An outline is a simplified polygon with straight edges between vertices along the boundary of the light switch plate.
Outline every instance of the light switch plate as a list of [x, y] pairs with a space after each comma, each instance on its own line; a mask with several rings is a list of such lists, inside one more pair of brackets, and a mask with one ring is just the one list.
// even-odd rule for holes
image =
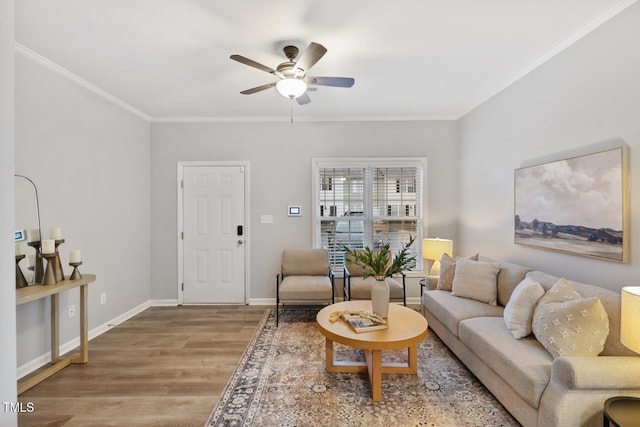
[[269, 224], [273, 223], [273, 216], [271, 215], [261, 215], [260, 218], [260, 222], [264, 224]]

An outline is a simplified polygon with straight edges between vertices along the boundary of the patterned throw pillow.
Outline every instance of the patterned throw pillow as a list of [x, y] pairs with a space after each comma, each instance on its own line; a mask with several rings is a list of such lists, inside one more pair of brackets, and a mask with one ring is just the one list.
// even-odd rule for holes
[[532, 323], [534, 312], [539, 300], [544, 296], [545, 292], [542, 286], [537, 282], [529, 278], [525, 278], [517, 285], [505, 307], [503, 317], [506, 324], [512, 335], [517, 339], [523, 338], [532, 333]]
[[555, 302], [564, 302], [583, 298], [574, 288], [570, 281], [564, 278], [561, 278], [556, 282], [552, 288], [548, 290], [545, 294], [540, 300], [538, 304], [540, 306], [544, 304]]
[[600, 300], [596, 297], [583, 299], [568, 281], [561, 279], [540, 300], [534, 314], [532, 325], [533, 332], [536, 338], [554, 358], [562, 356], [596, 356], [602, 352], [609, 332], [609, 321], [608, 316]]

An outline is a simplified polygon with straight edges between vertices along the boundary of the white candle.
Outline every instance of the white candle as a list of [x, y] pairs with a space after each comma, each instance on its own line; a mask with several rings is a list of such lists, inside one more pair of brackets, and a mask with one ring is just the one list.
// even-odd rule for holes
[[29, 242], [40, 241], [40, 234], [39, 229], [31, 229], [29, 230], [28, 231], [28, 240]]
[[81, 262], [81, 252], [79, 249], [75, 249], [70, 251], [70, 262], [73, 263]]
[[35, 254], [29, 254], [27, 257], [27, 263], [28, 267], [35, 267], [36, 259], [36, 258]]
[[22, 253], [21, 248], [19, 243], [16, 243], [15, 246], [15, 255], [21, 255]]
[[42, 253], [45, 254], [50, 254], [55, 253], [55, 240], [49, 239], [47, 239], [42, 241]]
[[61, 227], [54, 227], [50, 228], [50, 239], [57, 240], [61, 240], [62, 238], [62, 236]]

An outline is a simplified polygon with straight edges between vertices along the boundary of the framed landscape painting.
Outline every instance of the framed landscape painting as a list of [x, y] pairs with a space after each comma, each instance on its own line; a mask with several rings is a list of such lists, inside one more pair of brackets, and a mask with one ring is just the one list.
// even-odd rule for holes
[[628, 146], [517, 169], [514, 174], [515, 234], [515, 243], [551, 250], [621, 262], [628, 262], [629, 246], [628, 232], [629, 228], [628, 183]]

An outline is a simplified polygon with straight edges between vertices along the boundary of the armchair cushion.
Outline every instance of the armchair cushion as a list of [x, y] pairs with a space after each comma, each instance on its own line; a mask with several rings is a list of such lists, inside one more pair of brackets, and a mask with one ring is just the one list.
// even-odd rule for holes
[[328, 276], [329, 272], [329, 259], [328, 252], [323, 249], [312, 249], [306, 248], [304, 249], [284, 249], [282, 257], [282, 273], [285, 277], [290, 275], [303, 276]]
[[332, 284], [329, 276], [304, 276], [285, 276], [279, 286], [279, 300], [297, 301], [318, 300], [331, 301], [333, 294]]

